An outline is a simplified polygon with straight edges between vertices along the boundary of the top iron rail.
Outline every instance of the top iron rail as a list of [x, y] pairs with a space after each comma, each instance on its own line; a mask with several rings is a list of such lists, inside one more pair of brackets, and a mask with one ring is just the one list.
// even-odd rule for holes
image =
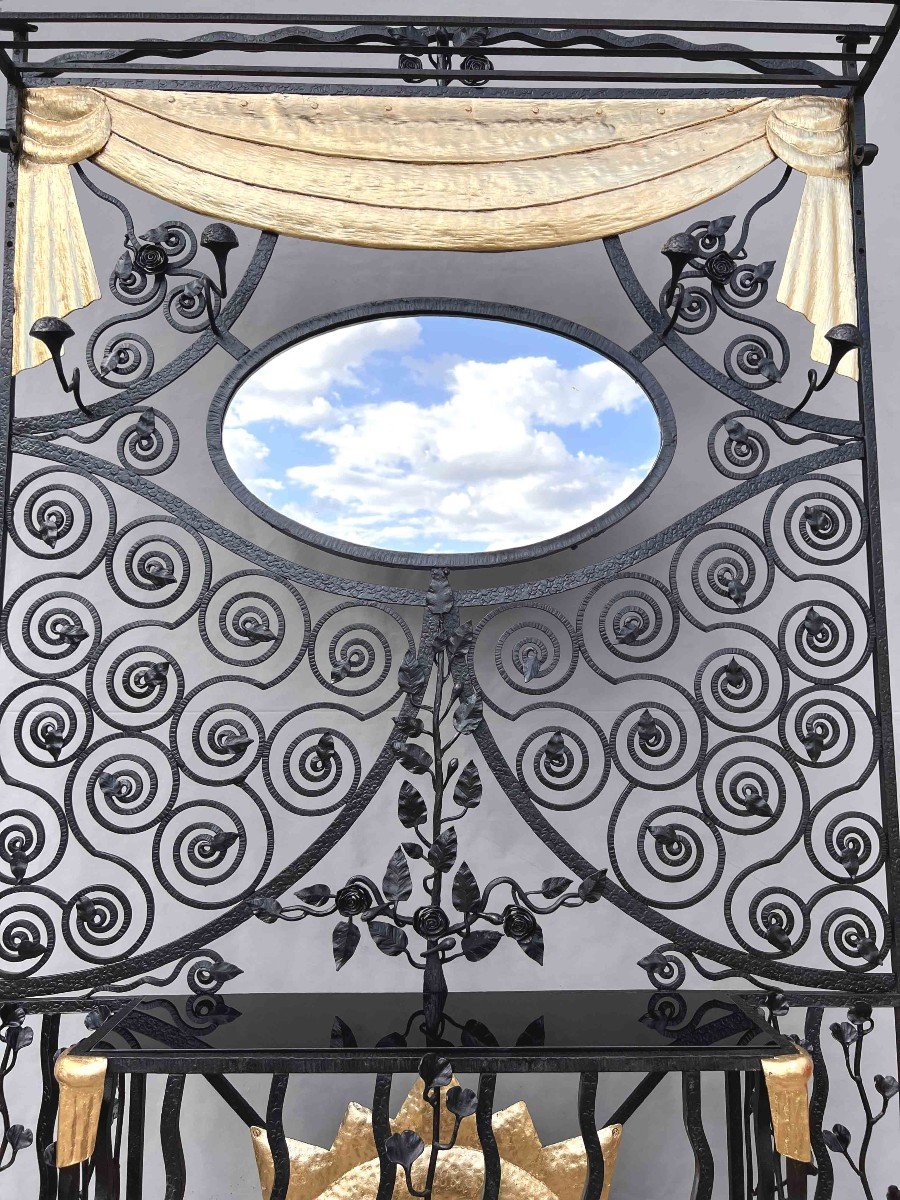
[[[873, 33], [879, 33], [885, 26], [835, 21], [777, 21], [622, 18], [611, 18], [501, 17], [442, 15], [325, 14], [240, 12], [233, 9], [225, 12], [170, 11], [138, 12], [134, 11], [94, 12], [8, 12], [0, 14], [0, 25], [22, 25], [102, 23], [107, 24], [176, 24], [288, 25], [299, 24], [340, 27], [351, 25], [440, 25], [452, 28], [548, 28], [560, 29], [571, 28], [660, 30], [669, 32], [730, 31], [839, 33], [850, 27], [863, 28]], [[855, 0], [861, 8], [892, 5], [896, 0]], [[790, 0], [791, 2], [820, 4], [820, 0]], [[763, 3], [785, 3], [789, 0], [758, 0]], [[848, 0], [841, 6], [847, 10], [853, 6], [854, 0]]]

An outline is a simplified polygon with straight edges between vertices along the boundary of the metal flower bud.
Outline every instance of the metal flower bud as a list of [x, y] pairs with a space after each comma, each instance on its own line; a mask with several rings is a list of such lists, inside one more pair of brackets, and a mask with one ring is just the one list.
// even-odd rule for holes
[[833, 327], [824, 335], [831, 347], [831, 358], [825, 380], [823, 380], [823, 385], [834, 372], [842, 359], [849, 353], [855, 349], [860, 349], [863, 344], [863, 338], [859, 330], [855, 325], [845, 323]]
[[670, 305], [674, 296], [675, 290], [681, 275], [691, 260], [700, 254], [700, 244], [694, 235], [684, 232], [673, 235], [663, 245], [661, 252], [670, 262], [672, 273], [670, 283], [666, 295], [666, 308]]
[[221, 222], [215, 222], [206, 226], [201, 233], [200, 244], [211, 251], [217, 264], [219, 275], [219, 287], [222, 298], [227, 295], [226, 278], [226, 266], [228, 254], [239, 244], [237, 235], [231, 227]]
[[68, 323], [60, 318], [51, 316], [37, 319], [30, 328], [30, 335], [44, 344], [53, 359], [54, 363], [58, 362], [66, 341], [74, 335], [74, 331]]

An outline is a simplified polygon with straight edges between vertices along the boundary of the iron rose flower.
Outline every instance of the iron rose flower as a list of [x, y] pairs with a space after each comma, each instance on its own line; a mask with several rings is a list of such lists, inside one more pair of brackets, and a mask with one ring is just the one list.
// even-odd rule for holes
[[163, 247], [155, 243], [144, 243], [134, 253], [134, 264], [142, 271], [148, 274], [160, 274], [164, 272], [168, 264], [168, 255]]
[[373, 899], [371, 893], [363, 886], [359, 884], [349, 884], [337, 891], [335, 899], [338, 912], [344, 917], [358, 916], [365, 912], [372, 907]]
[[725, 251], [719, 251], [708, 260], [705, 266], [705, 270], [710, 279], [718, 283], [725, 283], [735, 271], [737, 265], [734, 259]]
[[439, 906], [427, 906], [419, 909], [414, 915], [413, 922], [415, 931], [421, 936], [430, 939], [441, 938], [447, 931], [450, 924], [448, 916]]
[[537, 927], [537, 923], [532, 913], [526, 909], [515, 905], [508, 905], [504, 911], [503, 916], [503, 930], [507, 936], [519, 942], [526, 940], [533, 935]]

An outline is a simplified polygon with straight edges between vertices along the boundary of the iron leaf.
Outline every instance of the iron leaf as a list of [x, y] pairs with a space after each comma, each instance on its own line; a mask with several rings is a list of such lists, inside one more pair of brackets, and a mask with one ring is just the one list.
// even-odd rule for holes
[[454, 878], [452, 890], [452, 904], [460, 912], [467, 913], [476, 907], [481, 898], [480, 888], [467, 862], [462, 862]]
[[458, 845], [456, 832], [453, 827], [449, 827], [441, 833], [429, 849], [427, 853], [428, 860], [435, 869], [443, 874], [451, 870], [456, 860]]
[[518, 943], [528, 956], [540, 965], [543, 965], [544, 955], [544, 945], [543, 934], [539, 925], [530, 937], [521, 941]]
[[385, 1153], [389, 1161], [407, 1170], [424, 1153], [425, 1146], [421, 1137], [412, 1130], [406, 1130], [399, 1133], [393, 1134], [386, 1139], [384, 1145]]
[[368, 925], [371, 936], [377, 947], [381, 952], [390, 957], [395, 957], [403, 954], [408, 945], [408, 936], [404, 930], [386, 922], [378, 921], [371, 921]]
[[448, 1090], [446, 1098], [446, 1106], [449, 1112], [454, 1115], [457, 1119], [462, 1120], [475, 1114], [478, 1106], [477, 1096], [473, 1090], [454, 1085]]
[[544, 898], [551, 900], [557, 898], [565, 893], [572, 881], [568, 878], [564, 877], [549, 877], [543, 881], [541, 888], [541, 893]]
[[304, 903], [312, 907], [323, 907], [331, 897], [331, 889], [326, 885], [320, 884], [306, 886], [295, 893], [296, 897]]
[[462, 937], [460, 945], [464, 955], [468, 961], [473, 962], [481, 961], [494, 950], [501, 940], [503, 935], [496, 931], [491, 930], [487, 931], [477, 931]]
[[462, 808], [471, 809], [479, 805], [483, 793], [483, 789], [478, 769], [474, 761], [470, 760], [463, 769], [458, 778], [453, 791], [453, 801]]
[[426, 681], [426, 676], [414, 651], [408, 651], [404, 658], [398, 673], [398, 681], [400, 689], [404, 692], [411, 695], [424, 688]]
[[413, 889], [411, 874], [402, 848], [398, 848], [391, 857], [383, 881], [383, 892], [388, 899], [400, 901], [404, 901], [411, 896]]
[[499, 1044], [489, 1028], [481, 1022], [473, 1018], [466, 1022], [461, 1032], [461, 1041], [464, 1046], [473, 1047], [495, 1046]]
[[474, 694], [464, 698], [455, 711], [453, 717], [454, 725], [458, 732], [464, 734], [470, 734], [476, 732], [483, 720], [483, 708], [481, 699]]
[[593, 903], [600, 899], [605, 888], [607, 872], [603, 869], [583, 879], [578, 888], [578, 894], [584, 903]]
[[360, 929], [354, 924], [348, 920], [339, 922], [334, 928], [332, 935], [332, 946], [336, 969], [340, 970], [352, 957], [358, 947], [360, 939]]
[[430, 770], [433, 762], [432, 757], [424, 748], [413, 743], [395, 743], [393, 750], [400, 764], [407, 770], [414, 774], [425, 774]]
[[398, 816], [401, 824], [406, 828], [414, 828], [424, 822], [427, 817], [427, 804], [418, 789], [408, 781], [404, 781], [401, 786], [398, 801]]
[[339, 1017], [335, 1015], [331, 1031], [330, 1040], [330, 1044], [332, 1048], [357, 1048], [358, 1044], [354, 1034], [348, 1025]]

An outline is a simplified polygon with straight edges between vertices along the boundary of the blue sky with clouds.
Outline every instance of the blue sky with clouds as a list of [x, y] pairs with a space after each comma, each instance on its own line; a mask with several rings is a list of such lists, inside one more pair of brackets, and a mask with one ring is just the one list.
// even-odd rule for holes
[[256, 496], [296, 521], [349, 541], [398, 550], [436, 552], [482, 551], [528, 544], [573, 529], [625, 499], [646, 475], [659, 451], [659, 428], [652, 405], [629, 375], [604, 358], [570, 340], [532, 328], [472, 318], [421, 316], [386, 318], [332, 330], [291, 347], [270, 360], [239, 389], [226, 413], [224, 449], [238, 477]]

